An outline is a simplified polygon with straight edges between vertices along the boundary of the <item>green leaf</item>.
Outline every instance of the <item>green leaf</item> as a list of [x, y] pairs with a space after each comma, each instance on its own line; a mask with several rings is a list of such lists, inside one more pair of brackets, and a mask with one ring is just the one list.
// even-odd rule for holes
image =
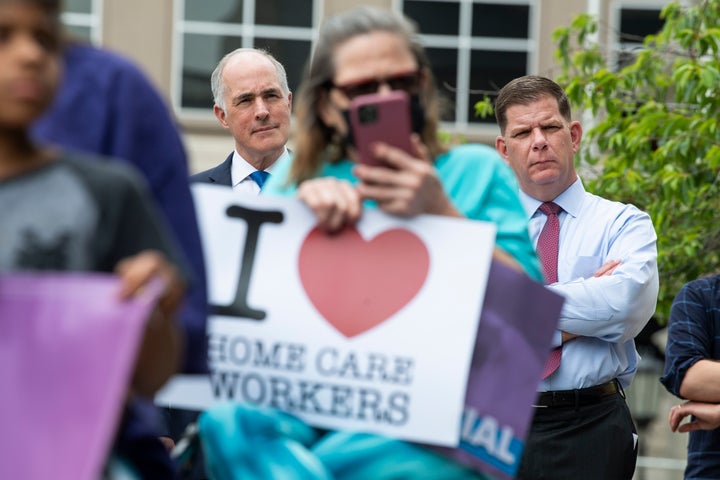
[[[703, 0], [687, 5], [675, 0], [664, 7], [660, 15], [665, 21], [661, 31], [644, 39], [643, 47], [620, 72], [610, 64], [598, 45], [589, 43], [590, 36], [601, 29], [596, 18], [583, 13], [553, 33], [560, 70], [558, 79], [565, 88], [577, 118], [583, 118], [583, 110], [592, 116], [593, 123], [586, 122], [578, 162], [593, 173], [590, 179], [583, 173], [588, 190], [615, 200], [634, 203], [651, 214], [658, 236], [658, 267], [662, 278], [656, 315], [661, 322], [667, 318], [672, 300], [683, 283], [709, 273], [720, 271], [720, 172], [720, 44], [720, 0]], [[600, 31], [600, 37], [613, 36], [614, 32]]]

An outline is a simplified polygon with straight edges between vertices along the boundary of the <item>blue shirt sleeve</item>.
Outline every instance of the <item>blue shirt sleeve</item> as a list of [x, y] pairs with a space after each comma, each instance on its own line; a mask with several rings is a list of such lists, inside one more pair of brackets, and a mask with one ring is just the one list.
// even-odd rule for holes
[[[571, 227], [584, 232], [584, 237], [579, 234], [565, 236], [561, 232], [561, 245], [565, 238], [574, 238], [565, 243], [560, 256], [561, 282], [548, 286], [552, 290], [566, 298], [558, 328], [585, 337], [595, 337], [611, 343], [629, 342], [640, 332], [655, 311], [659, 281], [657, 266], [656, 234], [649, 215], [629, 205], [624, 206], [619, 212], [610, 210], [610, 202], [599, 202], [595, 208], [606, 208], [607, 218], [597, 215], [582, 215], [570, 225], [572, 219], [568, 216], [563, 219]], [[607, 261], [615, 259], [622, 262], [612, 275], [594, 276], [594, 271]], [[591, 260], [596, 263], [583, 264], [581, 260]], [[597, 247], [593, 252], [588, 251], [591, 246]], [[571, 276], [567, 280], [568, 269]]]
[[720, 327], [720, 291], [717, 287], [720, 282], [720, 276], [716, 276], [709, 279], [703, 279], [690, 282], [684, 285], [676, 296], [672, 304], [668, 328], [664, 373], [660, 380], [669, 392], [680, 397], [680, 388], [687, 372], [694, 364], [703, 359], [710, 359], [715, 360], [720, 357], [718, 349], [720, 342], [717, 338], [718, 327]]

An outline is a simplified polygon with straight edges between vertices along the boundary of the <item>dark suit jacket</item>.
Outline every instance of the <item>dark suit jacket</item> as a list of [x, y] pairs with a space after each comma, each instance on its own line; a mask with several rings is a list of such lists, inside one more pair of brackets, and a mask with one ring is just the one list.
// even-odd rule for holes
[[224, 162], [215, 167], [190, 176], [189, 179], [190, 183], [210, 183], [229, 186], [232, 186], [231, 170], [232, 160], [234, 152], [231, 152]]

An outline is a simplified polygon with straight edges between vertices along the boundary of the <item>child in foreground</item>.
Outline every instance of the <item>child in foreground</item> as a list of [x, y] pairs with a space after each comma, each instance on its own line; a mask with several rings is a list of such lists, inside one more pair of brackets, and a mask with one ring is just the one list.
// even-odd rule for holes
[[59, 81], [61, 60], [60, 0], [0, 0], [0, 206], [0, 274], [21, 271], [78, 271], [116, 273], [120, 280], [119, 299], [130, 298], [153, 278], [160, 277], [167, 286], [147, 326], [128, 393], [112, 455], [130, 466], [140, 478], [175, 478], [172, 462], [157, 436], [141, 418], [146, 415], [149, 399], [177, 369], [182, 354], [182, 339], [175, 317], [185, 292], [185, 281], [178, 267], [181, 262], [143, 185], [134, 171], [119, 163], [89, 161], [79, 155], [41, 148], [31, 141], [28, 129], [50, 104]]

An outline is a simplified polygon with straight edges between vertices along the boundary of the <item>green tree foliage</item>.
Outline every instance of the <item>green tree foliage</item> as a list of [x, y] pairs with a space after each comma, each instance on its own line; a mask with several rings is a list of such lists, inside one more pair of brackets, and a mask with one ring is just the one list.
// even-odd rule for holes
[[[720, 0], [706, 0], [689, 7], [676, 2], [668, 5], [661, 12], [665, 24], [658, 34], [645, 37], [641, 48], [620, 69], [615, 55], [595, 40], [599, 25], [594, 17], [584, 14], [575, 18], [569, 27], [558, 29], [553, 33], [562, 74], [555, 80], [565, 87], [575, 112], [583, 112], [584, 139], [577, 162], [588, 190], [608, 198], [636, 205], [650, 214], [658, 235], [660, 290], [656, 318], [662, 323], [667, 320], [671, 302], [683, 283], [720, 270], [720, 31]], [[487, 113], [487, 100], [476, 105], [476, 111]]]
[[596, 167], [599, 173], [586, 181], [589, 190], [606, 197], [634, 204], [651, 215], [658, 235], [659, 268], [661, 285], [656, 317], [662, 322], [668, 318], [671, 301], [684, 282], [718, 271], [720, 263], [720, 23], [720, 0], [705, 0], [691, 7], [684, 7], [678, 2], [667, 5], [661, 12], [665, 24], [658, 34], [647, 36], [631, 62], [619, 69], [609, 65], [610, 54], [596, 42], [588, 42], [598, 29], [598, 22], [587, 14], [576, 17], [569, 28], [556, 29], [554, 36], [562, 72], [557, 81], [564, 86], [573, 105], [592, 114], [590, 128], [586, 129], [579, 161]]

